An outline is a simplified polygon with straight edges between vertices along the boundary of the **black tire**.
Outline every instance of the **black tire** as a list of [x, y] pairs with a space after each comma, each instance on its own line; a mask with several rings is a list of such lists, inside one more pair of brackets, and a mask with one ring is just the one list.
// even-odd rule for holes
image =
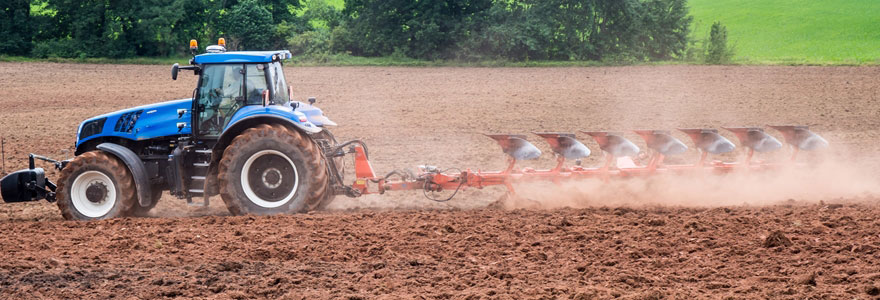
[[225, 150], [218, 169], [219, 192], [228, 209], [233, 215], [254, 214], [258, 215], [305, 212], [316, 208], [325, 195], [329, 183], [325, 164], [319, 148], [311, 138], [282, 125], [263, 124], [246, 130], [234, 139]]
[[64, 218], [68, 220], [91, 220], [106, 219], [124, 216], [136, 202], [136, 190], [133, 178], [126, 165], [115, 157], [102, 151], [95, 151], [87, 152], [75, 158], [62, 170], [56, 192], [57, 204]]
[[148, 212], [155, 208], [164, 192], [161, 185], [155, 185], [151, 187], [152, 196], [151, 194], [151, 204], [146, 207], [141, 206], [138, 201], [135, 201], [130, 210], [125, 214], [128, 216], [143, 217], [148, 216]]
[[[332, 185], [328, 184], [324, 196], [320, 201], [315, 208], [315, 210], [325, 210], [327, 206], [335, 200], [336, 194], [334, 193]], [[337, 146], [338, 142], [333, 134], [325, 128], [320, 132], [314, 135], [316, 139], [326, 139], [333, 147]], [[338, 157], [332, 158], [338, 173], [343, 177], [345, 170], [344, 159], [343, 155]], [[333, 174], [328, 173], [328, 177], [332, 178]], [[328, 172], [333, 172], [328, 167]], [[328, 159], [326, 156], [324, 159]]]

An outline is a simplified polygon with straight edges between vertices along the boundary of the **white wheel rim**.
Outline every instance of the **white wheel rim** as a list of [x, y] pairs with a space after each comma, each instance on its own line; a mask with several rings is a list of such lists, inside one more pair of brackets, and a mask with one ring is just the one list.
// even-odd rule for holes
[[[279, 151], [273, 150], [263, 150], [256, 153], [249, 158], [242, 167], [241, 176], [241, 185], [243, 190], [249, 201], [260, 207], [267, 208], [276, 208], [289, 203], [296, 193], [299, 183], [298, 170], [292, 160], [286, 155]], [[276, 155], [284, 158], [289, 164], [293, 171], [294, 177], [294, 184], [289, 194], [278, 201], [268, 201], [258, 196], [253, 189], [250, 183], [250, 169], [255, 161], [259, 158], [266, 155]], [[273, 169], [277, 171], [277, 168], [271, 168], [257, 175], [261, 181], [265, 181], [266, 173]], [[279, 171], [279, 181], [275, 184], [270, 184], [276, 187], [281, 185], [282, 180], [285, 180], [284, 176]]]
[[[117, 198], [115, 185], [111, 179], [103, 173], [98, 171], [87, 171], [80, 174], [73, 182], [70, 195], [72, 203], [77, 212], [87, 217], [94, 218], [102, 217], [111, 211], [116, 204]], [[94, 184], [103, 184], [106, 188], [106, 194], [102, 201], [95, 202], [89, 200], [86, 193], [88, 188]]]

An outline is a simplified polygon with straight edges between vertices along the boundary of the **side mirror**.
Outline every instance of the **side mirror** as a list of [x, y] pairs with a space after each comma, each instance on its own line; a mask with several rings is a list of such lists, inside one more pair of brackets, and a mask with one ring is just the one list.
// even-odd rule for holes
[[263, 104], [264, 106], [268, 106], [270, 103], [269, 90], [263, 90], [262, 94]]
[[179, 69], [179, 65], [178, 63], [174, 63], [172, 67], [171, 74], [172, 80], [176, 80], [178, 75]]
[[316, 98], [314, 97], [310, 97], [309, 96], [308, 101], [310, 105], [314, 105], [315, 101], [316, 103]]

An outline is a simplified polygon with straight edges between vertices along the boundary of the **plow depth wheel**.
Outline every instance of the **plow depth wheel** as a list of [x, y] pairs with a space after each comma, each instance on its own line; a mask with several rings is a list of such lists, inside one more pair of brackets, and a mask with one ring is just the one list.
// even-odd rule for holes
[[62, 171], [57, 190], [57, 204], [64, 218], [70, 220], [83, 220], [104, 219], [122, 216], [136, 203], [134, 180], [127, 168], [121, 161], [102, 151], [91, 151], [77, 157]]
[[284, 126], [264, 124], [247, 130], [233, 140], [225, 150], [219, 166], [218, 177], [221, 197], [233, 215], [251, 214], [271, 214], [304, 212], [314, 208], [325, 198], [328, 182], [326, 167], [319, 149], [310, 138]]

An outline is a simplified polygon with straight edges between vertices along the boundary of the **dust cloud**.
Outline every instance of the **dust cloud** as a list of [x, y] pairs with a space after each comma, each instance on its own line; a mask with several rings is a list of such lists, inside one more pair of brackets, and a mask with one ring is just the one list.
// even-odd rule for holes
[[759, 171], [739, 169], [727, 174], [719, 174], [708, 171], [696, 171], [690, 174], [666, 174], [637, 178], [613, 178], [607, 182], [598, 179], [591, 179], [565, 182], [559, 185], [543, 183], [525, 184], [517, 188], [517, 195], [506, 203], [507, 208], [559, 208], [564, 207], [583, 208], [587, 207], [656, 206], [709, 207], [744, 205], [749, 206], [773, 205], [787, 202], [812, 203], [823, 201], [846, 201], [864, 199], [875, 199], [880, 193], [880, 181], [874, 172], [864, 165], [837, 159], [826, 159], [818, 162], [783, 165], [776, 169]]

